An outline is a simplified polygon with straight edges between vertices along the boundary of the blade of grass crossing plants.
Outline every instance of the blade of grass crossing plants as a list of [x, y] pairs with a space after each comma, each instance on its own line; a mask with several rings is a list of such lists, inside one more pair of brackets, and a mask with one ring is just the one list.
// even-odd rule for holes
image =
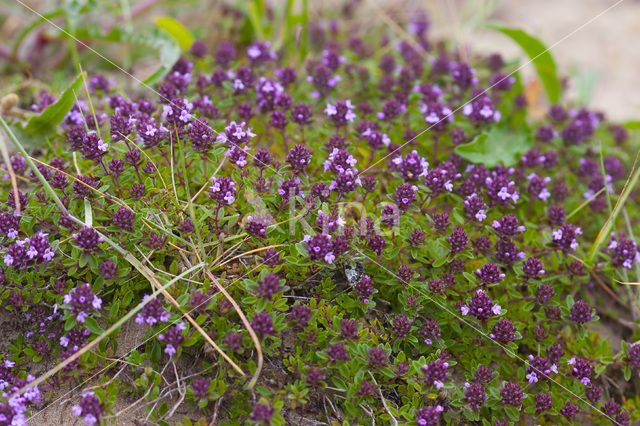
[[85, 218], [85, 225], [91, 228], [92, 224], [92, 209], [91, 204], [88, 198], [84, 198]]
[[[184, 151], [182, 142], [178, 135], [176, 130], [176, 140], [177, 140], [180, 157], [181, 168], [185, 181], [185, 188], [187, 195], [188, 199], [187, 201], [190, 218], [193, 224], [197, 226], [195, 211], [193, 207], [193, 203], [191, 199], [191, 195], [189, 186], [189, 182], [187, 178], [186, 163], [184, 155]], [[200, 250], [202, 256], [204, 256], [204, 250], [202, 247], [202, 238], [200, 232], [196, 232], [199, 244], [198, 247]], [[206, 159], [203, 161], [207, 161]]]
[[6, 164], [11, 181], [16, 209], [16, 211], [19, 215], [21, 212], [21, 207], [19, 194], [17, 185], [17, 181], [16, 176], [11, 163], [9, 153], [6, 144], [5, 138], [0, 134], [0, 149], [2, 154], [3, 160]]
[[592, 264], [600, 247], [603, 243], [606, 235], [608, 235], [612, 227], [615, 220], [621, 211], [625, 203], [640, 177], [640, 168], [637, 168], [638, 158], [640, 155], [640, 151], [639, 151], [634, 162], [631, 172], [615, 205], [613, 210], [606, 221], [599, 233], [590, 250], [588, 258], [589, 262]]
[[209, 270], [210, 269], [205, 269], [206, 274], [218, 289], [232, 305], [240, 317], [251, 338], [252, 339], [257, 352], [258, 360], [256, 370], [251, 380], [247, 385], [247, 389], [252, 389], [255, 385], [260, 375], [264, 361], [263, 358], [263, 354], [260, 341], [257, 335], [250, 324], [248, 320], [237, 303]]
[[16, 147], [24, 157], [26, 162], [42, 184], [47, 195], [52, 198], [62, 213], [68, 214], [68, 212], [64, 205], [55, 193], [53, 189], [49, 184], [30, 157], [5, 120], [0, 115], [0, 123]]
[[189, 49], [194, 42], [194, 38], [190, 31], [178, 21], [168, 16], [161, 16], [163, 17], [158, 17], [154, 20], [157, 26], [161, 28], [174, 38], [178, 43], [181, 49], [185, 51]]
[[557, 103], [561, 90], [561, 84], [557, 74], [557, 66], [553, 57], [546, 47], [541, 41], [522, 30], [502, 26], [489, 23], [488, 27], [500, 32], [510, 38], [519, 45], [530, 58], [543, 85], [548, 98], [551, 103]]
[[[153, 284], [183, 315], [211, 346], [226, 359], [238, 373], [244, 376], [245, 374], [213, 341], [210, 337], [188, 313], [184, 312], [178, 302], [165, 290], [162, 287], [153, 273], [129, 252], [125, 250], [112, 240], [105, 235], [98, 231], [98, 233], [104, 240], [108, 244]], [[46, 193], [56, 204], [62, 213], [68, 215], [75, 222], [81, 225], [85, 225], [82, 221], [70, 214], [55, 192], [33, 162], [22, 145], [4, 119], [0, 115], [0, 122], [18, 149], [23, 155], [27, 163], [42, 184]]]
[[141, 310], [145, 305], [151, 302], [160, 292], [160, 291], [169, 287], [182, 278], [202, 268], [205, 264], [201, 263], [185, 271], [168, 282], [154, 293], [148, 298], [140, 303], [101, 334], [76, 352], [68, 358], [61, 362], [51, 369], [17, 391], [15, 395], [20, 395], [29, 389], [34, 387], [43, 382], [60, 371], [65, 367], [99, 344], [99, 342], [121, 327], [125, 323]]

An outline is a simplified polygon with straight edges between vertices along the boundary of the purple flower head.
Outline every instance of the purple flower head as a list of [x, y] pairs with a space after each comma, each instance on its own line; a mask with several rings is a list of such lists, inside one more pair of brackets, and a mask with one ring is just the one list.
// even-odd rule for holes
[[213, 131], [209, 125], [205, 121], [201, 120], [195, 120], [188, 125], [189, 135], [194, 149], [199, 152], [206, 153], [212, 148], [214, 141]]
[[183, 331], [186, 330], [186, 326], [184, 322], [179, 322], [177, 324], [158, 336], [158, 340], [159, 340], [165, 343], [164, 353], [170, 356], [175, 355], [182, 344], [184, 340]]
[[580, 357], [578, 358], [574, 357], [567, 361], [567, 364], [571, 366], [571, 374], [575, 377], [582, 383], [586, 386], [592, 383], [590, 379], [594, 368], [587, 359]]
[[311, 309], [305, 305], [298, 304], [293, 306], [289, 315], [290, 320], [294, 322], [298, 326], [302, 328], [306, 327], [311, 317]]
[[127, 208], [121, 207], [113, 214], [113, 223], [118, 227], [126, 231], [131, 231], [133, 227], [134, 217], [135, 219], [135, 213], [131, 210]]
[[101, 140], [96, 132], [91, 132], [87, 133], [83, 141], [81, 149], [80, 149], [84, 157], [85, 158], [91, 160], [100, 160], [107, 152], [109, 145]]
[[579, 410], [578, 406], [575, 405], [568, 401], [562, 408], [559, 413], [564, 417], [569, 421], [570, 421], [577, 415]]
[[235, 201], [236, 197], [236, 184], [228, 177], [212, 177], [212, 184], [210, 187], [210, 197], [216, 201], [221, 205], [227, 205], [231, 204]]
[[479, 289], [471, 298], [469, 303], [460, 307], [461, 312], [463, 316], [470, 315], [482, 321], [484, 321], [493, 316], [501, 315], [501, 306], [493, 303], [483, 290]]
[[372, 279], [368, 276], [364, 275], [359, 282], [354, 285], [354, 288], [357, 294], [359, 299], [365, 303], [369, 303], [370, 297], [374, 294], [375, 290]]
[[273, 327], [273, 323], [270, 315], [266, 312], [260, 312], [255, 314], [251, 322], [252, 328], [258, 333], [262, 335], [270, 335], [276, 333]]
[[499, 262], [503, 264], [508, 265], [516, 262], [526, 256], [524, 252], [518, 250], [517, 246], [512, 241], [502, 240], [497, 241], [495, 246], [496, 250], [496, 257]]
[[340, 101], [334, 104], [330, 104], [328, 103], [324, 111], [327, 115], [334, 123], [335, 125], [339, 127], [343, 126], [349, 122], [353, 122], [356, 117], [355, 111], [353, 113], [354, 107], [349, 99], [345, 101]]
[[71, 311], [79, 323], [83, 323], [88, 315], [88, 313], [101, 308], [102, 300], [94, 294], [88, 283], [85, 283], [76, 287], [64, 296], [63, 303], [70, 306]]
[[540, 414], [547, 411], [551, 409], [553, 402], [551, 395], [548, 393], [539, 394], [535, 395], [535, 402], [536, 414]]
[[464, 400], [467, 405], [476, 410], [481, 408], [484, 404], [486, 400], [486, 392], [485, 387], [477, 383], [473, 384], [465, 383], [466, 389], [464, 393]]
[[[162, 303], [159, 299], [155, 298], [155, 299], [150, 300], [147, 304], [143, 306], [141, 310], [137, 315], [135, 321], [138, 324], [142, 324], [153, 325], [159, 322], [166, 322], [169, 320], [170, 314], [163, 308]], [[143, 301], [147, 301], [150, 296], [148, 295], [143, 296]]]
[[422, 369], [425, 375], [424, 379], [427, 384], [434, 386], [438, 389], [444, 388], [444, 382], [448, 376], [447, 367], [448, 369], [448, 363], [439, 359], [428, 364], [423, 365]]
[[309, 106], [304, 103], [300, 103], [293, 106], [291, 110], [291, 120], [295, 123], [302, 125], [306, 125], [310, 123], [310, 118], [312, 114], [312, 110]]
[[86, 251], [94, 251], [98, 249], [98, 244], [104, 241], [104, 238], [100, 236], [96, 230], [91, 227], [85, 226], [79, 230], [71, 236], [75, 239], [76, 245]]
[[529, 257], [523, 264], [523, 272], [526, 277], [530, 279], [538, 279], [540, 276], [545, 274], [544, 266], [541, 261], [533, 257]]
[[480, 90], [479, 93], [474, 91], [471, 101], [465, 104], [462, 109], [462, 113], [469, 118], [471, 122], [478, 125], [481, 124], [485, 124], [495, 122], [499, 122], [501, 118], [501, 113], [497, 109], [489, 97]]
[[259, 403], [254, 405], [250, 418], [251, 420], [256, 422], [260, 422], [266, 425], [269, 425], [274, 412], [273, 408], [265, 404]]
[[72, 406], [72, 411], [75, 416], [82, 418], [85, 423], [92, 425], [99, 423], [104, 411], [104, 406], [91, 390], [84, 393], [82, 398], [79, 404]]
[[401, 155], [391, 160], [392, 162], [402, 174], [405, 181], [411, 182], [427, 175], [429, 164], [427, 160], [419, 155], [417, 151], [413, 150], [403, 158]]
[[508, 238], [516, 236], [521, 233], [525, 231], [525, 227], [523, 225], [519, 225], [518, 219], [512, 214], [507, 215], [502, 217], [498, 220], [493, 220], [492, 226], [499, 235], [504, 238]]
[[286, 157], [287, 163], [289, 163], [294, 173], [298, 174], [305, 170], [309, 166], [310, 160], [312, 156], [311, 152], [302, 144], [297, 144], [290, 150]]
[[571, 308], [569, 318], [577, 324], [584, 324], [590, 321], [593, 317], [591, 308], [588, 303], [583, 300], [578, 300]]
[[226, 65], [230, 63], [234, 59], [236, 55], [236, 50], [233, 44], [227, 41], [222, 41], [218, 46], [214, 54], [216, 61], [219, 65]]
[[536, 296], [536, 300], [539, 304], [543, 305], [549, 302], [555, 294], [555, 292], [552, 285], [548, 284], [543, 284], [538, 287]]
[[209, 395], [209, 390], [211, 381], [206, 378], [200, 378], [195, 380], [191, 383], [191, 387], [193, 390], [195, 397], [199, 400], [207, 399]]
[[467, 63], [463, 62], [458, 62], [450, 65], [451, 75], [453, 78], [456, 85], [463, 91], [474, 85], [478, 83], [478, 79], [475, 76], [476, 70], [470, 67]]
[[278, 276], [272, 273], [265, 276], [259, 283], [257, 290], [257, 293], [263, 298], [268, 300], [272, 300], [273, 295], [279, 293], [282, 288]]
[[227, 143], [231, 145], [244, 145], [250, 143], [251, 139], [257, 135], [252, 132], [250, 127], [246, 126], [246, 122], [237, 123], [233, 120], [229, 125], [224, 128], [224, 133], [219, 133], [216, 138], [216, 141], [223, 143]]
[[628, 269], [631, 269], [635, 262], [640, 262], [640, 254], [638, 251], [638, 247], [634, 241], [620, 236], [617, 239], [615, 233], [611, 233], [611, 240], [608, 249], [611, 256], [611, 261], [614, 266], [619, 267], [621, 266]]
[[448, 123], [453, 122], [454, 118], [451, 108], [437, 102], [429, 102], [420, 106], [420, 110], [424, 117], [424, 120], [430, 130], [441, 132], [445, 130]]
[[282, 181], [284, 182], [279, 182], [278, 194], [282, 196], [282, 200], [289, 200], [291, 197], [302, 196], [304, 195], [300, 189], [299, 186], [301, 182], [298, 177], [293, 177]]
[[401, 212], [406, 212], [415, 201], [416, 199], [415, 195], [418, 190], [417, 186], [409, 184], [402, 184], [396, 189], [395, 200]]
[[231, 164], [237, 165], [238, 167], [243, 168], [248, 164], [247, 158], [249, 149], [250, 150], [249, 146], [240, 147], [234, 144], [230, 149], [225, 152], [224, 155], [229, 158]]
[[342, 149], [337, 148], [333, 148], [327, 159], [324, 163], [324, 169], [325, 171], [329, 170], [337, 174], [342, 173], [353, 168], [357, 164], [357, 160], [347, 151]]
[[396, 338], [402, 339], [406, 338], [409, 334], [411, 330], [411, 324], [407, 316], [403, 315], [398, 315], [394, 317], [393, 322], [391, 326], [391, 330], [393, 334]]
[[516, 328], [510, 320], [506, 318], [501, 318], [493, 327], [491, 332], [490, 337], [503, 344], [508, 344], [516, 339]]
[[577, 236], [582, 234], [581, 228], [575, 226], [571, 224], [564, 224], [559, 228], [553, 231], [552, 235], [553, 245], [559, 248], [563, 251], [575, 251], [578, 247]]
[[322, 261], [329, 264], [333, 263], [336, 257], [334, 253], [334, 244], [330, 235], [322, 234], [317, 234], [312, 237], [306, 234], [304, 241], [307, 245], [307, 252], [311, 260], [316, 261]]
[[502, 401], [501, 401], [503, 405], [508, 405], [516, 407], [520, 407], [524, 398], [525, 394], [523, 392], [521, 387], [516, 383], [508, 382], [504, 386], [500, 393], [501, 398], [502, 396]]
[[493, 284], [499, 283], [506, 275], [500, 271], [499, 267], [492, 262], [489, 262], [481, 267], [481, 268], [476, 270], [475, 272], [478, 277], [484, 285]]
[[347, 350], [342, 343], [337, 343], [330, 346], [327, 351], [327, 355], [331, 362], [342, 361], [347, 361], [350, 359]]
[[416, 417], [416, 421], [419, 426], [437, 426], [440, 422], [440, 413], [444, 411], [443, 407], [439, 405], [434, 406], [426, 406], [418, 410]]
[[267, 41], [263, 42], [257, 41], [250, 45], [247, 49], [247, 56], [253, 65], [259, 63], [277, 59], [277, 56], [275, 51], [271, 49], [271, 42]]
[[486, 217], [487, 206], [480, 195], [479, 197], [475, 192], [470, 195], [464, 200], [464, 209], [468, 218], [477, 220], [481, 223]]
[[455, 226], [449, 238], [449, 244], [451, 253], [455, 254], [461, 252], [467, 248], [468, 244], [468, 238], [467, 234], [463, 228], [459, 226]]

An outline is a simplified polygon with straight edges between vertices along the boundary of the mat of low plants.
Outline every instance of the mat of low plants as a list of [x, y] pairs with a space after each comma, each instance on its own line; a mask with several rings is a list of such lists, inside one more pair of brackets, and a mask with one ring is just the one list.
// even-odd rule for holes
[[[1, 168], [0, 257], [1, 302], [0, 425], [40, 424], [53, 409], [65, 423], [321, 425], [556, 424], [630, 424], [638, 421], [640, 280], [639, 226], [635, 122], [623, 126], [565, 97], [553, 58], [540, 41], [522, 31], [492, 26], [523, 48], [522, 61], [475, 55], [429, 36], [427, 18], [417, 14], [407, 23], [364, 30], [342, 16], [310, 17], [306, 7], [280, 21], [259, 1], [247, 9], [224, 9], [224, 37], [197, 39], [187, 27], [167, 16], [156, 21], [163, 32], [157, 44], [168, 61], [143, 82], [122, 69], [103, 72], [85, 41], [99, 38], [76, 22], [75, 72], [63, 74], [64, 87], [55, 90], [29, 85], [3, 97], [0, 121]], [[521, 82], [519, 64], [531, 60], [544, 95]], [[118, 27], [100, 38], [118, 43], [131, 39]]]

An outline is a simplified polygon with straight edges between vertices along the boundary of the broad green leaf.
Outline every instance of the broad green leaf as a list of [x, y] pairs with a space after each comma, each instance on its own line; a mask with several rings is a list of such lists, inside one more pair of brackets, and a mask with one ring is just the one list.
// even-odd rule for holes
[[44, 135], [54, 133], [57, 127], [74, 105], [75, 101], [75, 93], [80, 89], [82, 82], [81, 75], [78, 75], [71, 85], [62, 93], [55, 103], [50, 105], [40, 114], [29, 119], [27, 123], [20, 129], [26, 133]]
[[473, 163], [483, 164], [488, 167], [495, 167], [500, 163], [508, 167], [516, 164], [520, 154], [524, 153], [532, 147], [532, 140], [523, 133], [512, 134], [505, 130], [498, 128], [493, 128], [487, 133], [483, 133], [475, 137], [473, 141], [460, 145], [455, 148], [455, 152], [465, 159]]
[[538, 39], [528, 34], [523, 30], [505, 27], [490, 23], [489, 27], [506, 35], [519, 45], [529, 57], [534, 66], [547, 94], [548, 99], [552, 103], [558, 102], [561, 90], [561, 82], [557, 75], [557, 66], [548, 48]]
[[174, 38], [175, 38], [179, 45], [182, 50], [188, 50], [194, 42], [194, 38], [190, 31], [185, 27], [178, 21], [170, 17], [164, 16], [162, 17], [155, 18], [156, 25], [164, 30]]
[[97, 335], [101, 335], [104, 331], [99, 325], [95, 319], [91, 317], [89, 317], [85, 319], [85, 327], [91, 332]]

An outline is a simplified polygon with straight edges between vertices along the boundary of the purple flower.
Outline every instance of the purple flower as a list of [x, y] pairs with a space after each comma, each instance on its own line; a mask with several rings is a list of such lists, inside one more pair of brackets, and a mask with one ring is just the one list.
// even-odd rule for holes
[[209, 390], [211, 381], [206, 378], [195, 379], [190, 385], [194, 392], [194, 396], [199, 400], [207, 399], [209, 395]]
[[183, 322], [179, 322], [174, 326], [168, 329], [165, 333], [158, 336], [158, 340], [159, 340], [165, 343], [164, 353], [170, 356], [175, 355], [182, 344], [184, 337], [182, 331], [186, 330], [186, 326]]
[[506, 275], [500, 271], [499, 267], [492, 262], [489, 262], [481, 267], [481, 268], [476, 270], [475, 272], [478, 277], [484, 285], [493, 284], [500, 282]]
[[448, 363], [439, 359], [428, 364], [423, 365], [422, 369], [425, 375], [424, 379], [427, 384], [434, 386], [438, 389], [444, 388], [444, 382], [448, 376], [447, 367], [448, 369]]
[[503, 344], [508, 344], [516, 339], [516, 329], [511, 320], [506, 318], [502, 318], [493, 326], [491, 334], [488, 336]]
[[126, 231], [130, 231], [132, 230], [135, 214], [132, 210], [124, 207], [120, 207], [113, 216], [113, 223], [118, 227]]
[[77, 246], [81, 248], [86, 251], [94, 251], [98, 249], [98, 244], [104, 241], [104, 238], [99, 235], [96, 230], [91, 227], [85, 226], [72, 235], [76, 242]]
[[508, 405], [513, 406], [517, 408], [521, 406], [523, 400], [525, 395], [524, 394], [521, 387], [516, 383], [508, 382], [504, 386], [500, 393], [501, 398], [502, 396], [502, 405]]
[[310, 123], [310, 118], [312, 114], [312, 110], [309, 106], [304, 103], [298, 103], [292, 107], [291, 112], [291, 117], [292, 121], [300, 125], [306, 125]]
[[309, 166], [312, 155], [310, 151], [302, 144], [297, 144], [291, 149], [287, 155], [286, 160], [290, 164], [292, 169], [295, 174], [301, 173], [303, 171]]
[[523, 272], [525, 276], [531, 279], [538, 279], [540, 275], [544, 275], [545, 273], [544, 266], [541, 261], [533, 257], [529, 257], [523, 264]]
[[264, 62], [277, 59], [277, 56], [274, 50], [271, 49], [271, 42], [267, 41], [263, 42], [257, 41], [250, 45], [247, 49], [247, 55], [253, 65], [262, 62]]
[[589, 322], [593, 317], [591, 308], [588, 303], [583, 300], [578, 300], [580, 301], [575, 302], [571, 308], [569, 318], [577, 324], [583, 324]]
[[590, 384], [591, 382], [590, 378], [594, 368], [587, 359], [581, 357], [577, 358], [574, 357], [567, 361], [567, 364], [571, 366], [571, 371], [572, 375], [578, 379], [586, 386]]
[[234, 202], [236, 198], [236, 184], [228, 177], [212, 177], [212, 184], [210, 187], [210, 197], [217, 201], [221, 205], [228, 205]]
[[485, 387], [477, 383], [473, 384], [465, 383], [466, 389], [464, 393], [464, 402], [468, 405], [473, 409], [480, 409], [484, 404], [486, 400], [486, 392]]
[[222, 41], [218, 46], [214, 54], [216, 61], [220, 65], [226, 65], [234, 59], [236, 55], [236, 50], [233, 44], [227, 41]]
[[353, 286], [358, 296], [358, 298], [366, 304], [369, 303], [369, 298], [374, 294], [375, 290], [372, 279], [368, 276], [364, 275], [360, 281]]
[[265, 276], [260, 282], [258, 286], [257, 293], [263, 298], [268, 300], [272, 300], [273, 295], [279, 293], [281, 289], [280, 281], [277, 275], [270, 273]]
[[460, 309], [463, 316], [470, 315], [482, 321], [484, 321], [493, 316], [501, 315], [501, 307], [498, 305], [493, 303], [483, 290], [479, 289], [472, 297], [468, 305], [462, 305]]
[[434, 406], [426, 406], [418, 410], [416, 417], [416, 421], [419, 426], [435, 426], [439, 424], [440, 420], [440, 413], [444, 411], [443, 407], [439, 405]]
[[468, 238], [467, 234], [463, 228], [459, 226], [455, 226], [449, 238], [450, 251], [454, 254], [459, 253], [466, 249], [468, 245]]
[[229, 125], [224, 128], [224, 133], [219, 133], [216, 138], [217, 141], [223, 143], [227, 143], [231, 145], [242, 145], [250, 143], [251, 139], [257, 135], [252, 132], [250, 127], [246, 126], [246, 122], [237, 123], [233, 120]]
[[101, 308], [102, 300], [95, 295], [88, 283], [86, 283], [76, 287], [64, 296], [63, 303], [70, 306], [71, 311], [79, 323], [83, 323], [88, 315], [88, 313]]
[[562, 408], [560, 411], [560, 414], [565, 417], [568, 421], [570, 421], [577, 415], [578, 411], [578, 407], [570, 402], [568, 401]]
[[343, 361], [347, 361], [350, 359], [348, 353], [346, 349], [342, 343], [337, 343], [330, 346], [327, 351], [327, 356], [331, 362]]
[[307, 252], [311, 260], [318, 261], [322, 261], [329, 264], [333, 263], [336, 257], [334, 253], [334, 248], [332, 239], [330, 235], [322, 234], [317, 234], [313, 237], [306, 235], [303, 241], [307, 243]]
[[391, 326], [391, 330], [396, 338], [404, 339], [408, 336], [411, 330], [411, 324], [407, 316], [403, 315], [396, 315]]
[[213, 135], [213, 131], [209, 125], [205, 121], [201, 120], [195, 120], [188, 125], [189, 135], [194, 149], [199, 152], [205, 153], [209, 151], [213, 145], [215, 140]]
[[406, 212], [413, 203], [415, 202], [416, 198], [415, 194], [418, 190], [417, 186], [409, 184], [402, 184], [396, 189], [395, 200], [398, 205], [401, 212]]
[[495, 246], [496, 250], [496, 257], [499, 262], [503, 264], [508, 265], [522, 259], [526, 256], [524, 252], [518, 250], [517, 246], [512, 241], [500, 240], [497, 241]]
[[251, 327], [258, 333], [262, 335], [270, 335], [275, 333], [272, 320], [270, 315], [266, 312], [259, 312], [254, 315], [251, 323]]
[[328, 103], [324, 111], [331, 120], [339, 127], [344, 125], [349, 122], [353, 122], [357, 115], [353, 112], [354, 108], [349, 99], [345, 101], [340, 101], [334, 104], [330, 104]]
[[479, 88], [479, 92], [475, 90], [472, 94], [472, 100], [464, 105], [461, 112], [471, 120], [474, 124], [478, 124], [495, 122], [499, 122], [501, 118], [501, 113], [497, 109], [489, 97]]
[[475, 193], [473, 193], [464, 200], [464, 209], [468, 218], [471, 219], [475, 219], [481, 222], [486, 218], [486, 214], [487, 206], [484, 202], [482, 198]]
[[519, 224], [518, 219], [514, 215], [510, 214], [504, 216], [498, 220], [493, 220], [492, 226], [499, 235], [504, 238], [508, 238], [513, 237], [525, 231], [525, 227]]
[[536, 415], [547, 411], [551, 409], [553, 402], [551, 395], [548, 393], [539, 394], [535, 395], [535, 401]]
[[85, 423], [92, 425], [99, 423], [100, 419], [104, 412], [104, 406], [92, 391], [84, 392], [82, 399], [79, 404], [72, 406], [72, 411], [75, 416], [81, 417]]
[[640, 261], [640, 254], [638, 251], [638, 247], [634, 241], [626, 238], [621, 237], [615, 238], [616, 237], [615, 233], [611, 233], [611, 240], [608, 249], [611, 256], [612, 264], [617, 267], [621, 266], [628, 269], [631, 269], [634, 263]]
[[[143, 306], [141, 310], [137, 315], [135, 321], [138, 324], [144, 324], [153, 325], [159, 322], [166, 322], [170, 319], [170, 314], [163, 308], [162, 303], [159, 299], [155, 298], [155, 299], [150, 300], [147, 304]], [[146, 294], [143, 298], [143, 302], [144, 301], [148, 300], [150, 296]]]
[[273, 408], [265, 404], [259, 403], [254, 405], [250, 418], [252, 421], [261, 422], [266, 425], [269, 425], [274, 412]]

